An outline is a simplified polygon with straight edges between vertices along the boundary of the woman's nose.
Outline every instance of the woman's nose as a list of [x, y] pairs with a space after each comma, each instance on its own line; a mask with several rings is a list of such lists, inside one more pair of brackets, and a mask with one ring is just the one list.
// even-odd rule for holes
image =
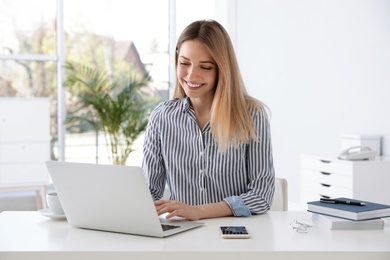
[[188, 78], [191, 79], [196, 77], [197, 75], [197, 71], [195, 67], [194, 66], [190, 66], [188, 70]]

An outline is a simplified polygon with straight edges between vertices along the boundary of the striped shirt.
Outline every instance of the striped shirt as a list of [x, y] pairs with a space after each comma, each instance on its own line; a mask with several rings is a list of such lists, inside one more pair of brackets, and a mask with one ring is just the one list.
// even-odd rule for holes
[[167, 182], [171, 195], [170, 199], [179, 201], [189, 205], [197, 205], [220, 202], [225, 200], [232, 209], [234, 215], [241, 215], [236, 210], [243, 207], [251, 214], [260, 214], [266, 212], [272, 203], [274, 191], [274, 173], [271, 142], [270, 135], [269, 122], [266, 114], [255, 109], [250, 110], [256, 132], [259, 138], [246, 144], [242, 144], [237, 147], [230, 146], [226, 152], [220, 152], [210, 130], [210, 123], [206, 124], [202, 130], [198, 126], [194, 111], [188, 98], [183, 98], [160, 103], [154, 110], [150, 117], [144, 140], [144, 158], [142, 166], [152, 195], [155, 200], [161, 199]]

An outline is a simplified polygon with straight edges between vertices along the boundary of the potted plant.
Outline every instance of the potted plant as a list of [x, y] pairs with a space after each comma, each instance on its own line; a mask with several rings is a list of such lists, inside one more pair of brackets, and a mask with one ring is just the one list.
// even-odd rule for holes
[[141, 91], [142, 87], [145, 87], [150, 80], [148, 75], [139, 79], [134, 75], [122, 76], [117, 79], [110, 78], [107, 72], [98, 69], [84, 64], [69, 62], [65, 65], [67, 74], [66, 85], [70, 94], [70, 99], [75, 103], [72, 107], [67, 118], [67, 123], [78, 122], [84, 121], [91, 125], [95, 131], [103, 131], [106, 141], [109, 145], [111, 154], [111, 161], [115, 164], [124, 165], [130, 153], [133, 151], [132, 146], [136, 138], [145, 130], [148, 120], [148, 116], [151, 109], [155, 102], [143, 95]]

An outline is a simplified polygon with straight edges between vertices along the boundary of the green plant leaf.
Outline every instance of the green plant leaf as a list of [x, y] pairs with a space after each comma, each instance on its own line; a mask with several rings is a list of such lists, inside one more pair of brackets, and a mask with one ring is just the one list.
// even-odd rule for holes
[[116, 79], [111, 79], [106, 72], [90, 66], [73, 62], [67, 62], [65, 66], [67, 74], [66, 86], [69, 91], [72, 100], [77, 100], [73, 103], [77, 104], [73, 110], [69, 111], [66, 123], [71, 124], [83, 122], [87, 123], [96, 131], [102, 130], [109, 144], [112, 158], [111, 159], [114, 164], [125, 164], [129, 154], [133, 151], [132, 146], [137, 137], [146, 129], [149, 114], [151, 110], [156, 103], [150, 100], [145, 99], [141, 93], [141, 89], [147, 85], [150, 79], [149, 74], [140, 79], [130, 72], [127, 77], [121, 76]]

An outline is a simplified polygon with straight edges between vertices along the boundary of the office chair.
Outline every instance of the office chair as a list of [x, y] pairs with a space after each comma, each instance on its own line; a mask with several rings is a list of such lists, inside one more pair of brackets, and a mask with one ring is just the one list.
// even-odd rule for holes
[[275, 191], [273, 201], [273, 203], [270, 209], [270, 210], [275, 211], [288, 211], [288, 187], [287, 180], [283, 178], [275, 178]]

